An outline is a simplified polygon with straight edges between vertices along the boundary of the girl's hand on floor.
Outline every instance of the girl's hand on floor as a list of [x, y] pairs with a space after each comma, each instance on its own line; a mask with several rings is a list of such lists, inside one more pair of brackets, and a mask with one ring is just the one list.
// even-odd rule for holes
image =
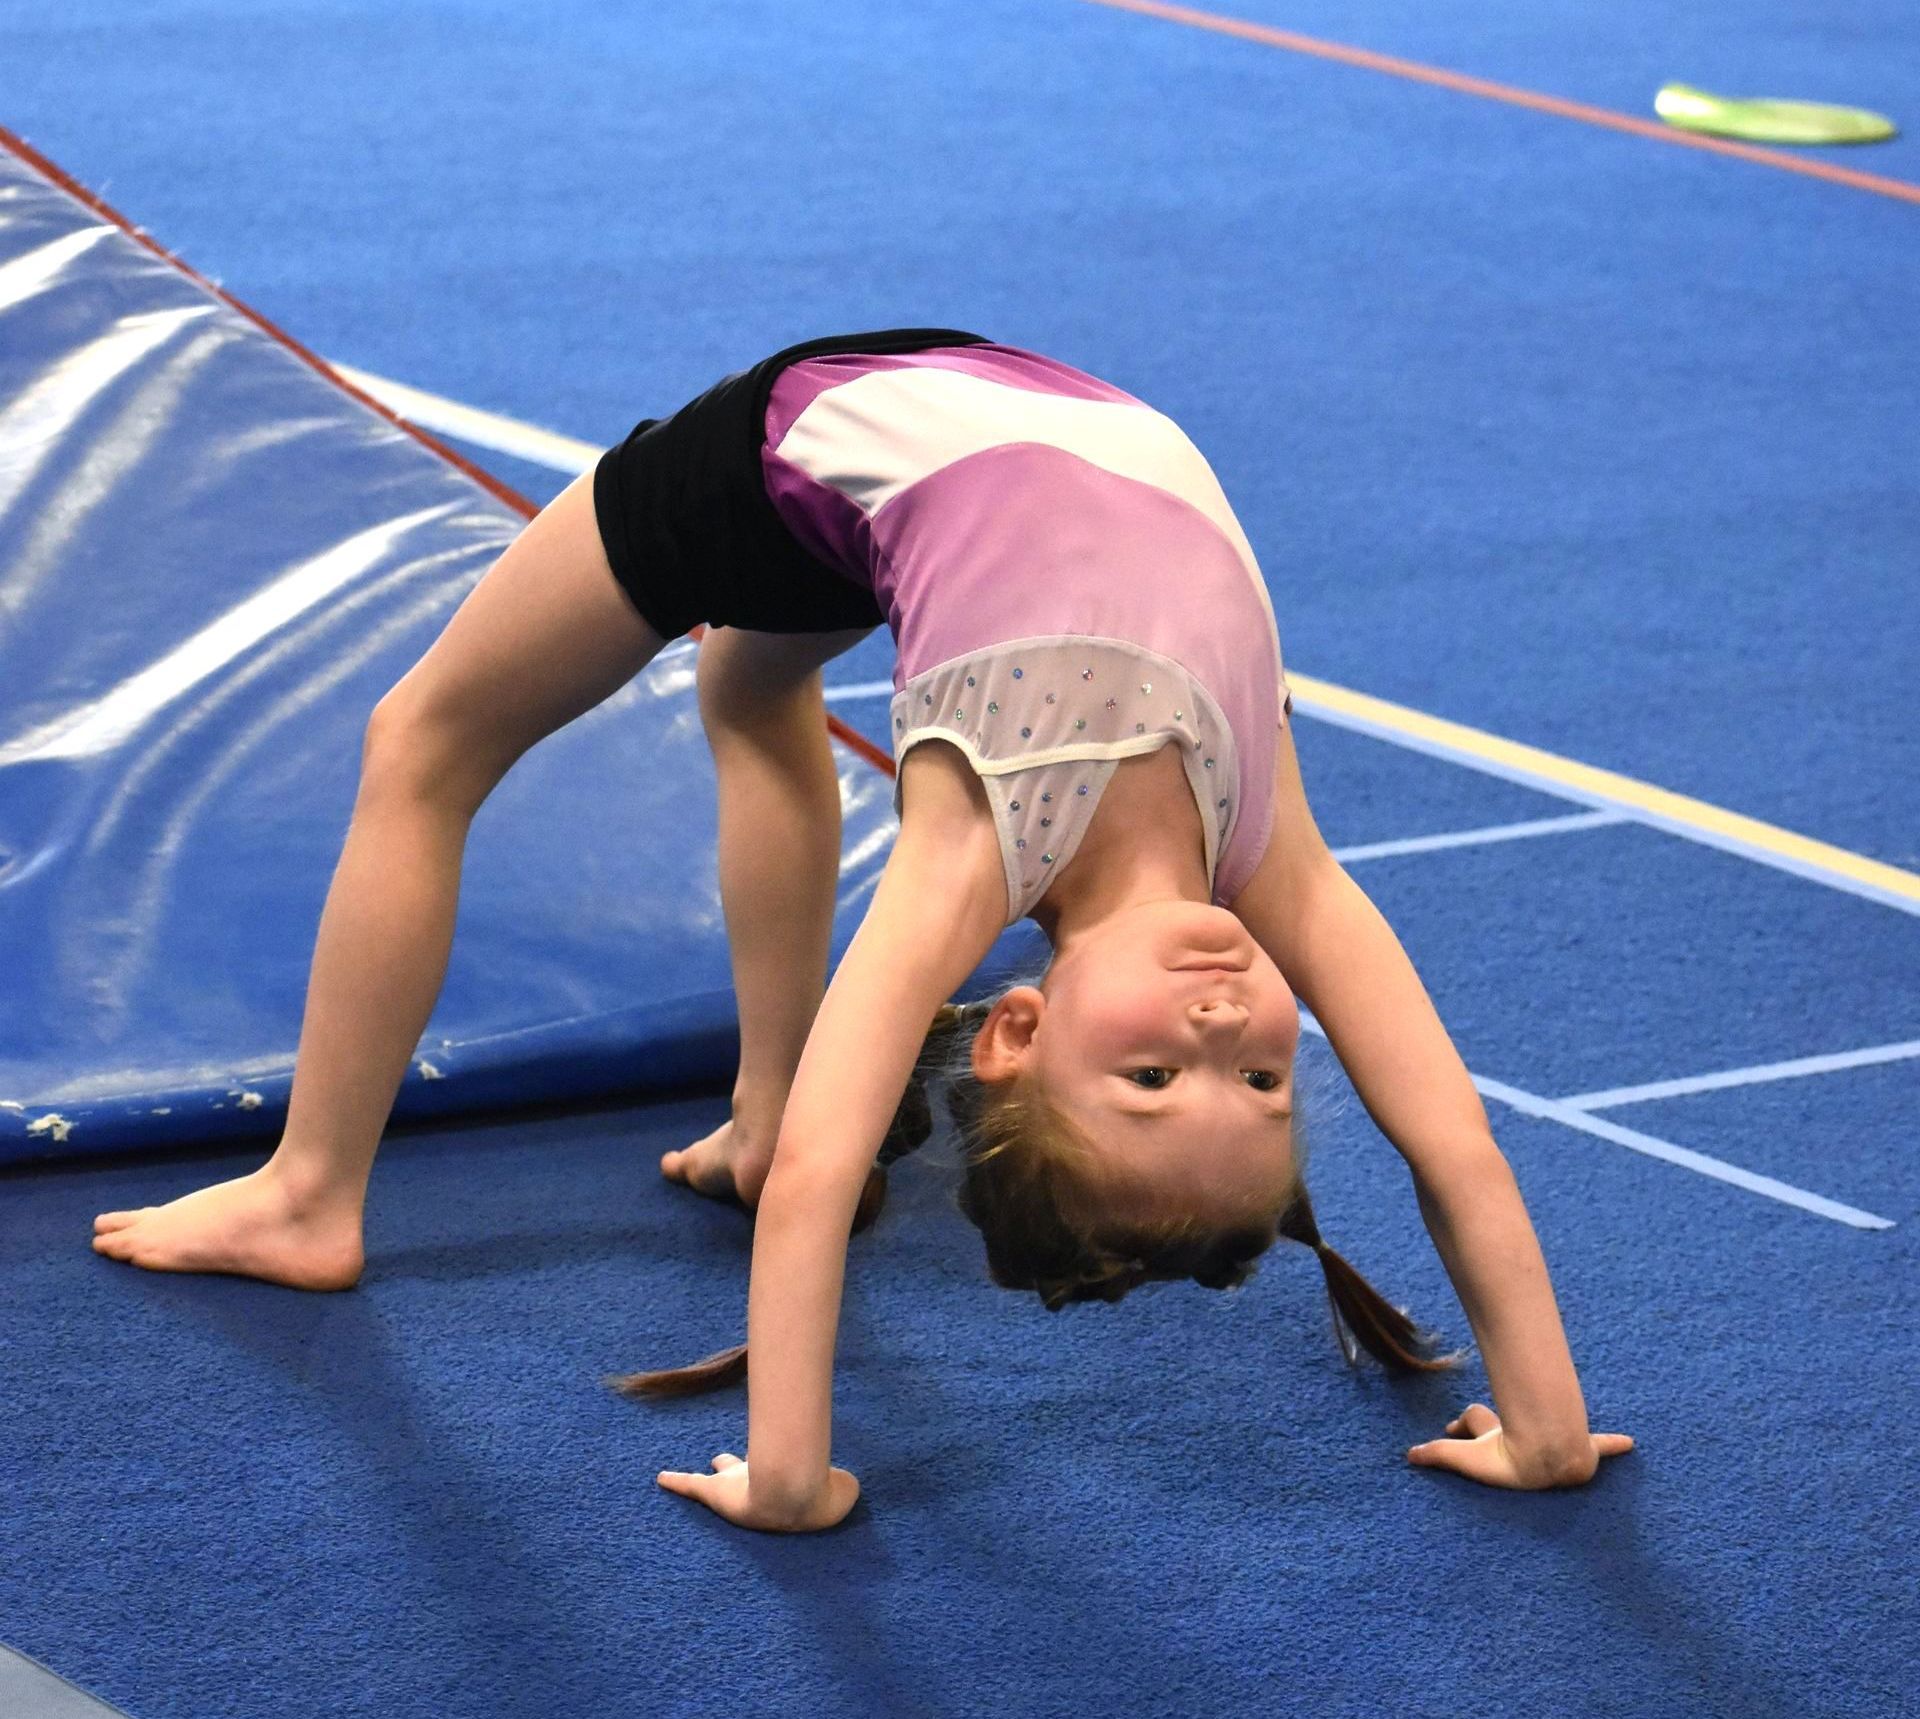
[[1591, 1479], [1603, 1457], [1621, 1454], [1633, 1448], [1634, 1440], [1628, 1435], [1611, 1433], [1591, 1434], [1589, 1451], [1547, 1461], [1512, 1447], [1506, 1440], [1499, 1418], [1486, 1406], [1473, 1403], [1445, 1429], [1450, 1436], [1411, 1448], [1407, 1458], [1417, 1466], [1448, 1469], [1485, 1484], [1518, 1489], [1537, 1489], [1584, 1484]]
[[656, 1477], [662, 1488], [699, 1501], [730, 1522], [743, 1527], [772, 1532], [808, 1532], [833, 1527], [845, 1517], [859, 1496], [859, 1482], [848, 1470], [829, 1468], [826, 1487], [817, 1497], [799, 1508], [774, 1511], [755, 1505], [749, 1491], [747, 1463], [732, 1453], [722, 1452], [713, 1458], [711, 1474], [663, 1471]]

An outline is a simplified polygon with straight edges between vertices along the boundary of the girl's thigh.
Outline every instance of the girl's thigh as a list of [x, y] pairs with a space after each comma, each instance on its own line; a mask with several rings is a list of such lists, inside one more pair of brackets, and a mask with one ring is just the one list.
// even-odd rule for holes
[[748, 725], [758, 716], [779, 711], [801, 693], [820, 699], [818, 673], [825, 663], [846, 652], [877, 629], [869, 627], [810, 633], [771, 633], [733, 627], [708, 628], [701, 640], [697, 662], [697, 680], [702, 717], [708, 727]]
[[383, 763], [443, 792], [463, 791], [476, 805], [519, 756], [541, 739], [602, 702], [643, 668], [666, 642], [640, 615], [614, 578], [597, 529], [591, 471], [581, 475], [532, 520], [464, 599], [432, 646], [378, 704], [368, 731], [369, 754], [384, 753]]

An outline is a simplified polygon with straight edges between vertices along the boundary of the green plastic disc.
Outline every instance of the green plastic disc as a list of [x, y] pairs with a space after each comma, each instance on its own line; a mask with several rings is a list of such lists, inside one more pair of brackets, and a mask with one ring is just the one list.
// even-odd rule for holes
[[1678, 83], [1668, 83], [1659, 90], [1654, 106], [1659, 116], [1673, 126], [1686, 130], [1759, 142], [1797, 144], [1848, 144], [1881, 141], [1897, 135], [1897, 127], [1886, 117], [1868, 110], [1802, 101], [1765, 98], [1726, 98]]

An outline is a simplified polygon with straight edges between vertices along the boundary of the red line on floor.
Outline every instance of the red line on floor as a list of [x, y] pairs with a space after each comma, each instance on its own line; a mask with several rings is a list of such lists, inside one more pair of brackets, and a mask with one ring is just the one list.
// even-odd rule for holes
[[1920, 185], [1765, 148], [1686, 131], [1655, 121], [1246, 21], [1155, 0], [1088, 0], [1095, 4], [1253, 41], [1295, 52], [1630, 134], [1662, 143], [1716, 153], [1920, 205]]

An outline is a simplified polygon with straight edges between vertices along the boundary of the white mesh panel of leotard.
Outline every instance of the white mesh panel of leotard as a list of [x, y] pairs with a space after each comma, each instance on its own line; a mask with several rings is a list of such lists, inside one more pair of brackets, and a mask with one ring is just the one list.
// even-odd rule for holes
[[[891, 725], [896, 761], [915, 744], [938, 737], [965, 753], [985, 786], [1000, 840], [1012, 924], [1029, 913], [1074, 855], [1119, 760], [1177, 742], [1201, 818], [1210, 886], [1233, 829], [1240, 801], [1238, 753], [1221, 707], [1180, 663], [1129, 641], [1076, 635], [1051, 635], [998, 643], [936, 665], [909, 680], [891, 701]], [[895, 776], [894, 811], [902, 810], [899, 778]]]

